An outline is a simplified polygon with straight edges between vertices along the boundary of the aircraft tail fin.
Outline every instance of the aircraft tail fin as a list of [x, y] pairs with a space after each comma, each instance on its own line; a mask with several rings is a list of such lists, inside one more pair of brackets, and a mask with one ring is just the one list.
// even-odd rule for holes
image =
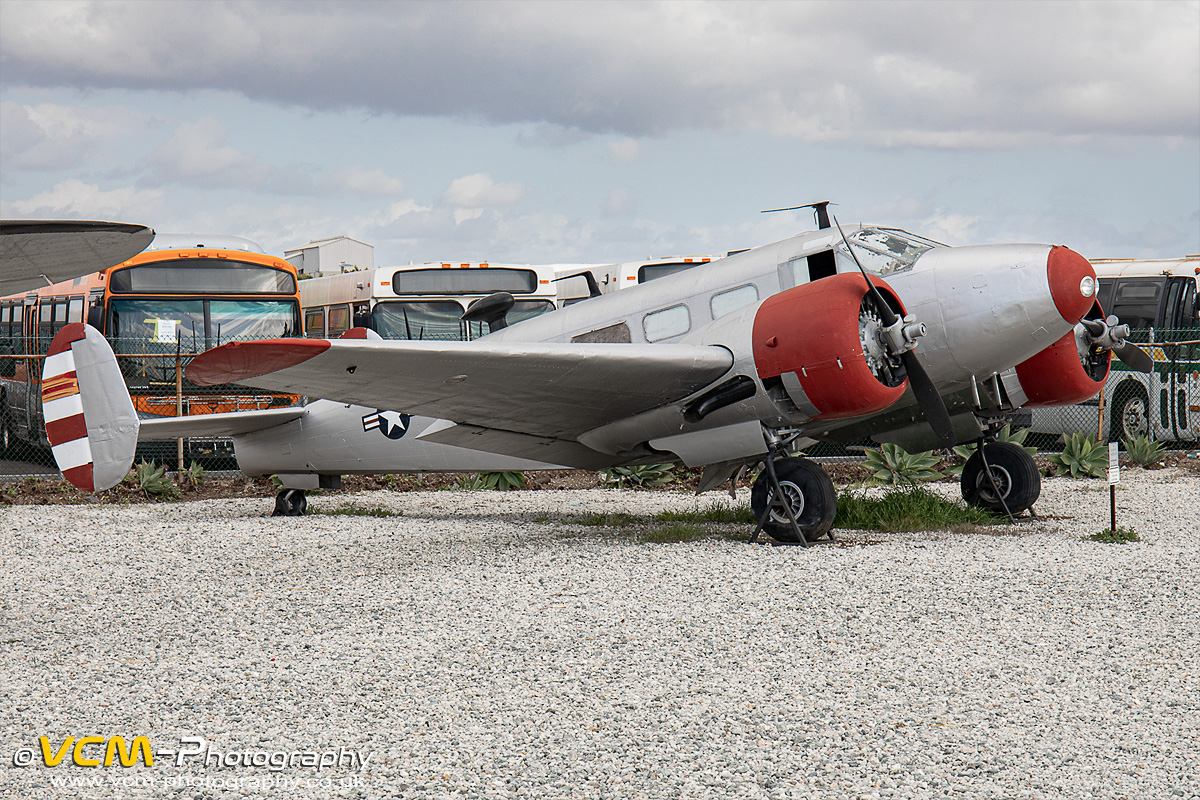
[[75, 486], [86, 491], [102, 491], [118, 484], [128, 472], [133, 462], [138, 436], [139, 420], [112, 350], [105, 338], [94, 328], [82, 323], [71, 323], [62, 328], [51, 343], [43, 368], [42, 399], [46, 430], [55, 460], [64, 477]]

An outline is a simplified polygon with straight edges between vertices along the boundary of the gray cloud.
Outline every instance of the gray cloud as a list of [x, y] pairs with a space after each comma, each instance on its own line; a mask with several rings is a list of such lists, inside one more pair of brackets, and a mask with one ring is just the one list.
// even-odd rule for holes
[[1195, 138], [1200, 132], [1200, 7], [1196, 2], [890, 3], [886, 2], [724, 3], [441, 3], [157, 2], [29, 3], [5, 0], [0, 41], [6, 83], [39, 86], [184, 90], [215, 88], [240, 92], [253, 99], [320, 109], [364, 108], [379, 113], [448, 116], [490, 123], [533, 123], [542, 131], [575, 130], [640, 137], [686, 127], [757, 132], [812, 141], [857, 140], [880, 146], [998, 148], [1072, 137], [1150, 136]]

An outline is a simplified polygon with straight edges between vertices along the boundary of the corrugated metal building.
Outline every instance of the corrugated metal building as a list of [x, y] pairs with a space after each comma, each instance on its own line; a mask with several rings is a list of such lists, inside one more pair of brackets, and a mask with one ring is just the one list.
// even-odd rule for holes
[[337, 236], [313, 240], [303, 247], [285, 250], [284, 255], [286, 260], [294, 266], [300, 274], [312, 276], [334, 274], [374, 268], [373, 246], [346, 236]]

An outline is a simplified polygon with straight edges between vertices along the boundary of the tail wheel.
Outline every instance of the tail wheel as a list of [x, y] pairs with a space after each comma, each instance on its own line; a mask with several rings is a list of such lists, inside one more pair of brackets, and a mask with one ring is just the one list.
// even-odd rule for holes
[[307, 500], [304, 490], [296, 489], [284, 489], [277, 494], [275, 508], [271, 516], [302, 516], [307, 508]]
[[[983, 446], [983, 458], [978, 451], [969, 458], [963, 468], [961, 479], [962, 495], [968, 504], [1002, 514], [1006, 510], [1015, 516], [1030, 508], [1040, 496], [1041, 476], [1031, 455], [1020, 446], [1009, 442], [996, 442]], [[983, 468], [986, 457], [988, 472]]]
[[[832, 481], [821, 466], [807, 459], [792, 457], [775, 461], [775, 470], [783, 495], [805, 538], [810, 541], [823, 537], [832, 527], [837, 507], [836, 494]], [[766, 533], [778, 541], [794, 542], [801, 541], [787, 516], [779, 508], [772, 508], [763, 526]], [[757, 520], [761, 518], [775, 498], [765, 469], [754, 482], [751, 494], [751, 509]]]
[[1110, 430], [1116, 434], [1118, 439], [1134, 439], [1144, 436], [1148, 437], [1150, 433], [1149, 411], [1147, 398], [1143, 392], [1139, 389], [1124, 395], [1113, 407], [1112, 418]]

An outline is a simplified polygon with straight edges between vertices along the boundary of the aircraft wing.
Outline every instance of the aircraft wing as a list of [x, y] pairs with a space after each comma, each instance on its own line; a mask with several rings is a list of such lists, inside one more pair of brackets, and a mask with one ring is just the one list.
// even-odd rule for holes
[[145, 226], [111, 222], [71, 220], [0, 220], [0, 296], [13, 294], [110, 268], [143, 251], [152, 241], [155, 231]]
[[189, 379], [199, 385], [233, 383], [439, 418], [469, 425], [568, 440], [602, 425], [687, 397], [722, 376], [733, 365], [732, 353], [720, 346], [487, 342], [458, 342], [284, 339], [226, 344], [197, 356], [185, 371]]

